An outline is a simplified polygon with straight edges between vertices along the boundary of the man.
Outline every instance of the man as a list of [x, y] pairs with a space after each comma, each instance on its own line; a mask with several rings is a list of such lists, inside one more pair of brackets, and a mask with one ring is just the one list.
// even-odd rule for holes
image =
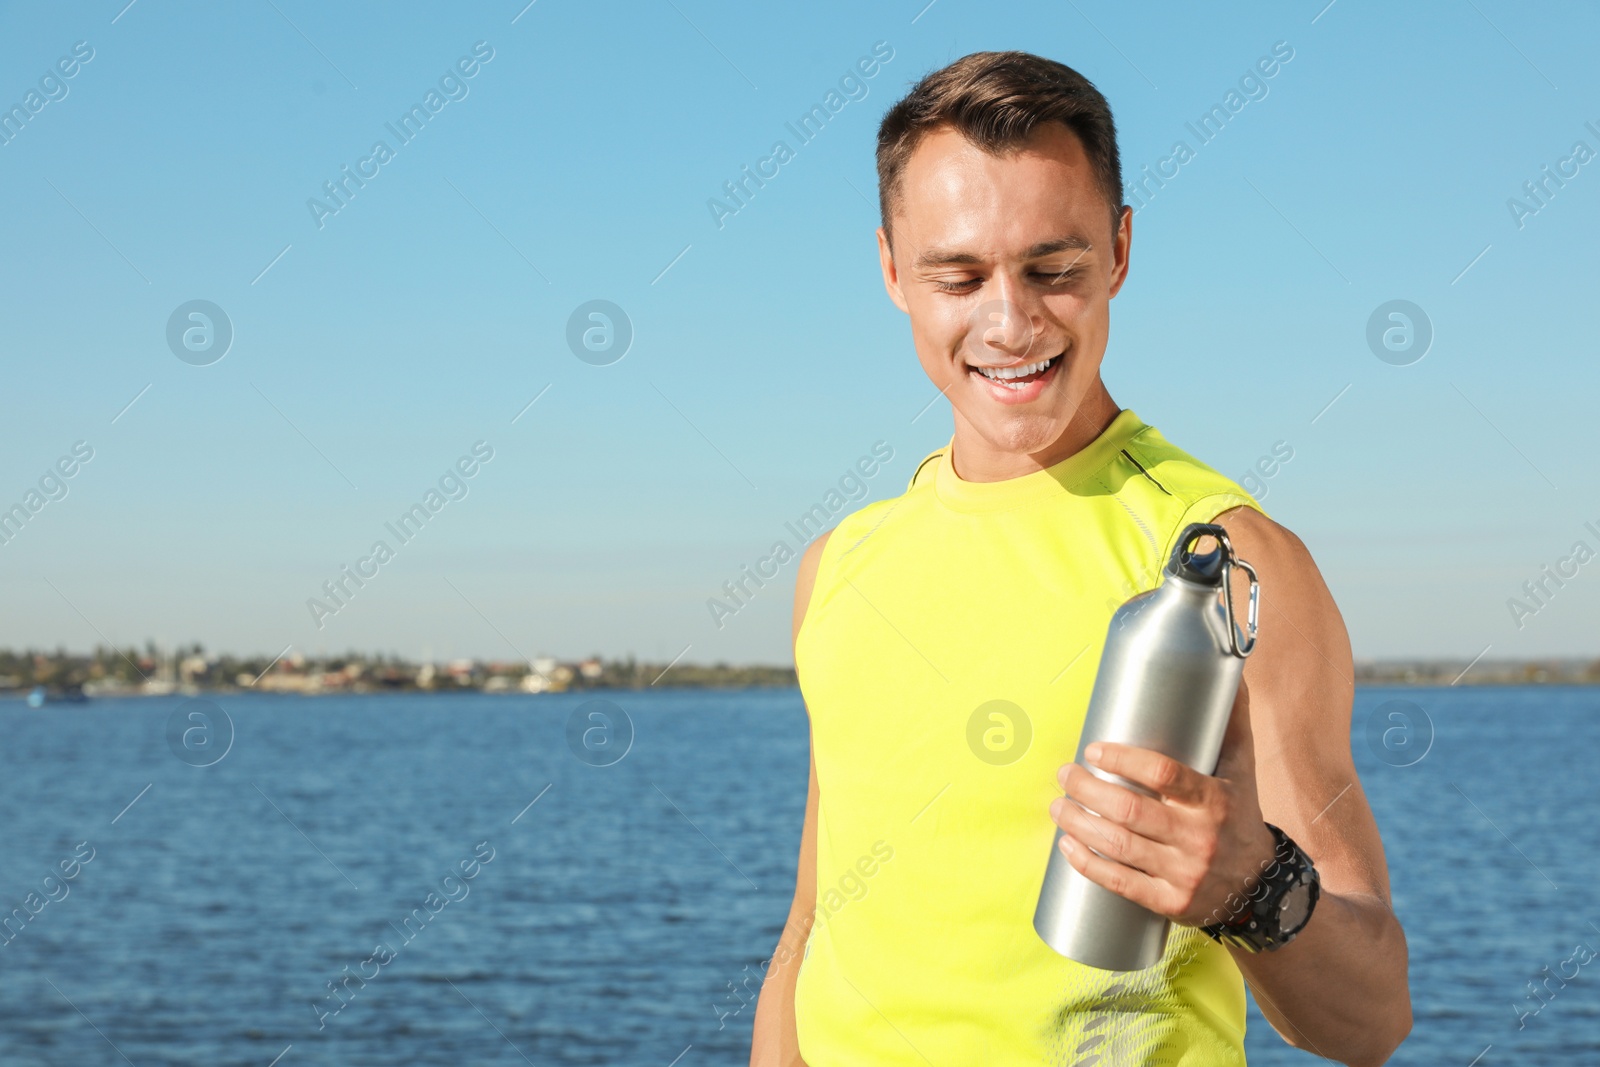
[[[925, 78], [885, 116], [879, 133], [880, 261], [890, 299], [909, 316], [920, 365], [953, 406], [953, 439], [921, 462], [905, 495], [858, 510], [807, 549], [799, 569], [795, 610], [795, 662], [811, 722], [812, 762], [795, 897], [755, 1015], [753, 1065], [1242, 1064], [1246, 981], [1270, 1024], [1289, 1044], [1350, 1065], [1381, 1065], [1411, 1029], [1405, 936], [1391, 909], [1383, 847], [1350, 758], [1353, 661], [1343, 621], [1307, 549], [1237, 485], [1175, 447], [1111, 398], [1100, 377], [1111, 301], [1127, 277], [1131, 237], [1110, 110], [1100, 93], [1071, 68], [1021, 52], [972, 54]], [[1132, 593], [1154, 587], [1183, 526], [1216, 520], [1260, 576], [1264, 611], [1214, 776], [1146, 750], [1108, 744], [1087, 759], [1150, 792], [1143, 795], [1071, 764], [1111, 611]], [[1034, 932], [1031, 919], [1057, 825], [1070, 863], [1087, 878], [1174, 921], [1162, 963], [1141, 972], [1103, 972], [1056, 955]], [[1200, 375], [1204, 367], [1167, 354], [1160, 370]]]

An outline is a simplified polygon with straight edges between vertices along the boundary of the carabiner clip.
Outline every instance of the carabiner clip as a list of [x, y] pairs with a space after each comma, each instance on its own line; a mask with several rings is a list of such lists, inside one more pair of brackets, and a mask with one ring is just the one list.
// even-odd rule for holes
[[[1251, 565], [1233, 555], [1230, 543], [1228, 547], [1228, 560], [1222, 575], [1222, 593], [1225, 606], [1229, 640], [1231, 653], [1241, 658], [1248, 657], [1256, 645], [1259, 616], [1259, 585], [1258, 576]], [[1241, 647], [1238, 641], [1238, 631], [1231, 598], [1230, 574], [1234, 567], [1242, 568], [1249, 576], [1249, 586], [1246, 629], [1247, 642]]]

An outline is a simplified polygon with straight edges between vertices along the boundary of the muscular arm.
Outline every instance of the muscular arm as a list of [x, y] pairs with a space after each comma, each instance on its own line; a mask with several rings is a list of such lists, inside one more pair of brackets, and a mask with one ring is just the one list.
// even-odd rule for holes
[[1347, 632], [1333, 598], [1304, 545], [1292, 534], [1253, 510], [1240, 508], [1221, 517], [1240, 556], [1258, 567], [1263, 583], [1259, 647], [1245, 667], [1261, 817], [1286, 831], [1313, 859], [1321, 878], [1322, 894], [1311, 921], [1294, 941], [1273, 953], [1230, 949], [1268, 1022], [1291, 1045], [1354, 1065], [1383, 1064], [1412, 1028], [1406, 937], [1390, 905], [1389, 878], [1379, 831], [1355, 771], [1350, 746], [1354, 670]]
[[[798, 1048], [794, 1011], [794, 997], [797, 974], [814, 915], [816, 883], [816, 828], [818, 792], [814, 752], [810, 764], [808, 793], [797, 867], [796, 887], [788, 917], [761, 989], [753, 1029], [751, 1067], [805, 1067]], [[798, 567], [792, 636], [797, 637], [808, 606], [820, 556], [831, 531], [817, 538], [805, 551]]]
[[1219, 517], [1240, 557], [1254, 564], [1262, 580], [1259, 644], [1247, 662], [1214, 777], [1148, 750], [1117, 744], [1090, 747], [1085, 758], [1158, 794], [1153, 799], [1099, 779], [1074, 763], [1062, 768], [1062, 783], [1074, 804], [1058, 799], [1050, 809], [1067, 833], [1063, 844], [1089, 843], [1068, 851], [1072, 865], [1094, 881], [1176, 921], [1198, 926], [1216, 920], [1229, 896], [1253, 889], [1256, 874], [1271, 863], [1274, 842], [1266, 822], [1280, 827], [1313, 858], [1323, 891], [1309, 923], [1291, 943], [1271, 952], [1229, 949], [1267, 1020], [1289, 1044], [1356, 1067], [1377, 1067], [1390, 1057], [1412, 1025], [1404, 933], [1390, 906], [1388, 877], [1380, 834], [1355, 772], [1350, 749], [1353, 667], [1348, 637], [1337, 607], [1303, 543], [1254, 509], [1238, 508]]

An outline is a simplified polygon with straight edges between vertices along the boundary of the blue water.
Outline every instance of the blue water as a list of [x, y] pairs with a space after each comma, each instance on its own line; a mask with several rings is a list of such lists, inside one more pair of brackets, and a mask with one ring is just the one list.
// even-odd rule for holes
[[[222, 726], [169, 745], [168, 721], [181, 698], [112, 701], [30, 710], [20, 701], [0, 702], [0, 909], [55, 896], [0, 949], [0, 1062], [8, 1066], [102, 1064], [327, 1064], [600, 1064], [657, 1067], [744, 1063], [753, 1011], [729, 992], [770, 954], [790, 901], [806, 777], [807, 729], [795, 691], [608, 693], [633, 721], [632, 747], [609, 767], [581, 763], [567, 741], [571, 712], [596, 694], [541, 696], [226, 697], [219, 702], [233, 722], [232, 747], [212, 766], [189, 766], [221, 754]], [[1408, 931], [1416, 1028], [1392, 1063], [1415, 1064], [1479, 1064], [1594, 1063], [1600, 1056], [1600, 960], [1580, 971], [1519, 1031], [1513, 1002], [1531, 1008], [1524, 984], [1568, 959], [1579, 942], [1600, 950], [1600, 808], [1592, 782], [1600, 741], [1600, 689], [1362, 689], [1355, 708], [1354, 755], [1386, 842], [1396, 909]], [[1422, 733], [1391, 737], [1391, 750], [1369, 746], [1366, 721], [1394, 699], [1413, 700], [1433, 723], [1434, 740], [1420, 761]], [[1252, 1010], [1247, 1044], [1252, 1064], [1306, 1063]], [[349, 973], [371, 977], [347, 982], [342, 1009], [325, 985]], [[381, 963], [372, 954], [379, 941], [397, 951]]]

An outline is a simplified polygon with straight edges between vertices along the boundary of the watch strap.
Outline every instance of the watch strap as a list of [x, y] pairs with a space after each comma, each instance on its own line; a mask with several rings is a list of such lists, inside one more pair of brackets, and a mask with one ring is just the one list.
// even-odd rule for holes
[[[1276, 843], [1274, 859], [1262, 872], [1255, 887], [1243, 894], [1230, 896], [1227, 905], [1229, 916], [1220, 921], [1200, 927], [1201, 931], [1215, 940], [1254, 952], [1276, 950], [1295, 938], [1308, 922], [1320, 895], [1320, 878], [1310, 857], [1277, 826], [1267, 823]], [[1290, 929], [1285, 929], [1282, 920], [1282, 906], [1286, 897], [1302, 885], [1308, 895], [1304, 916]]]

